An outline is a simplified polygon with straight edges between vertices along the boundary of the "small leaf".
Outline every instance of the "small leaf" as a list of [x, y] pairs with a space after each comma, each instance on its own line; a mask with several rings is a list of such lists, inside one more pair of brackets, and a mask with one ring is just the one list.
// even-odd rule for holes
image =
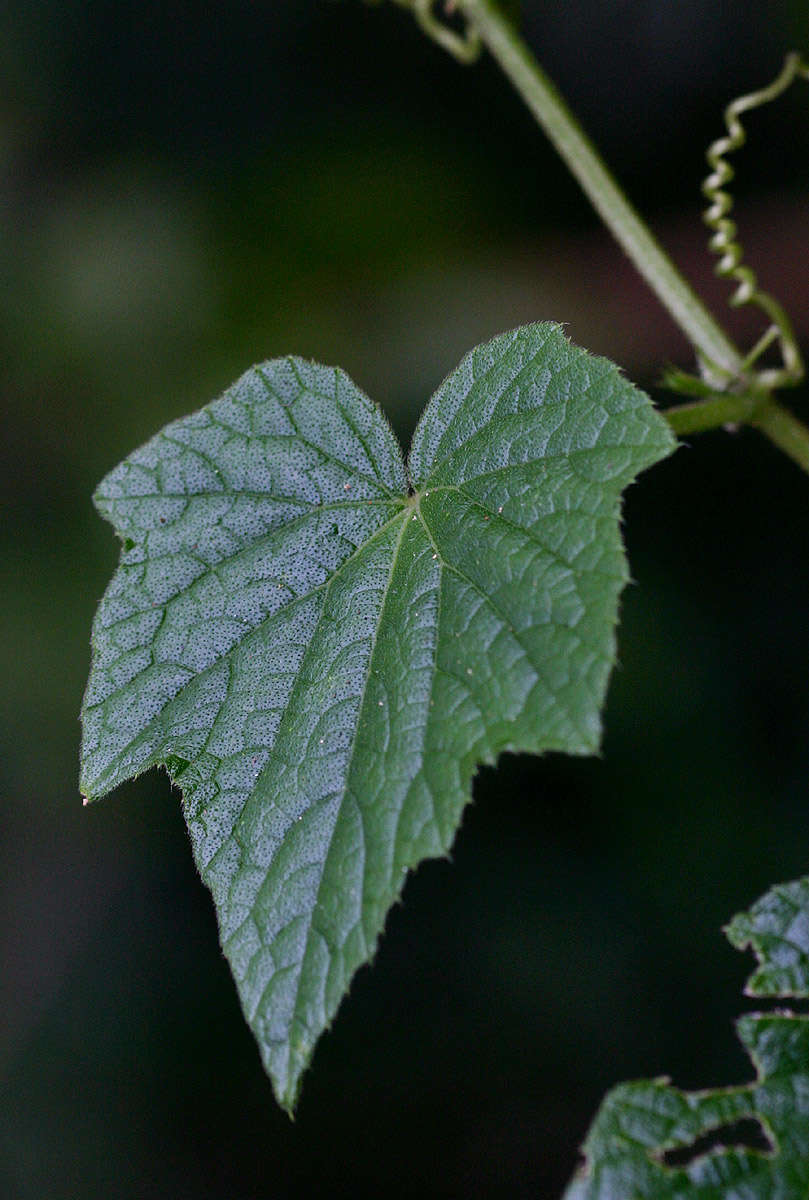
[[725, 929], [729, 941], [735, 948], [743, 950], [749, 947], [754, 950], [759, 966], [747, 982], [745, 994], [753, 997], [782, 996], [809, 998], [809, 877], [783, 886], [775, 887], [763, 897], [746, 913], [737, 914]]
[[123, 539], [122, 559], [94, 619], [92, 668], [83, 710], [82, 790], [94, 798], [153, 765], [164, 764], [181, 788], [197, 866], [214, 896], [222, 943], [280, 1104], [292, 1109], [302, 1072], [358, 967], [372, 956], [385, 919], [409, 868], [450, 848], [478, 763], [493, 763], [503, 750], [593, 752], [599, 744], [601, 707], [613, 659], [617, 601], [627, 575], [618, 526], [621, 492], [639, 470], [671, 452], [673, 438], [648, 401], [608, 363], [570, 345], [557, 326], [536, 324], [498, 338], [470, 353], [437, 391], [418, 425], [407, 469], [384, 416], [342, 372], [288, 357], [249, 370], [221, 399], [166, 428], [111, 473], [100, 486], [95, 502]]
[[[606, 1096], [584, 1143], [585, 1161], [567, 1191], [564, 1200], [737, 1200], [792, 1200], [809, 1195], [809, 1016], [780, 1009], [771, 1012], [747, 1014], [737, 1021], [737, 1032], [756, 1069], [757, 1079], [748, 1085], [693, 1092], [679, 1091], [665, 1079], [622, 1084]], [[771, 890], [746, 913], [738, 914], [726, 929], [730, 942], [740, 950], [752, 945], [760, 965], [749, 981], [745, 993], [761, 997], [809, 997], [809, 877]], [[754, 1124], [760, 1131], [753, 1144], [735, 1135]]]

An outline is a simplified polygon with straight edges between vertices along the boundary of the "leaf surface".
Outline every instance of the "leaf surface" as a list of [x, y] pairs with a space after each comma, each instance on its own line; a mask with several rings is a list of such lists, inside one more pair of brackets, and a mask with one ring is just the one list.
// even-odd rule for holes
[[[737, 1032], [756, 1069], [757, 1080], [744, 1086], [688, 1092], [672, 1087], [666, 1079], [626, 1083], [612, 1090], [601, 1105], [583, 1147], [585, 1161], [565, 1194], [565, 1200], [798, 1200], [809, 1195], [809, 1016], [782, 1009], [744, 1015], [737, 1023]], [[739, 950], [752, 946], [760, 963], [744, 990], [751, 997], [809, 998], [809, 877], [772, 889], [748, 911], [735, 917], [724, 932]]]
[[92, 799], [157, 763], [180, 785], [197, 865], [214, 898], [224, 948], [278, 1099], [292, 1109], [303, 1069], [358, 967], [369, 959], [408, 870], [425, 858], [447, 853], [479, 763], [493, 763], [503, 750], [595, 752], [600, 740], [600, 711], [615, 653], [616, 602], [627, 577], [619, 530], [620, 494], [638, 471], [670, 453], [674, 439], [649, 402], [608, 363], [572, 346], [556, 325], [527, 326], [473, 350], [438, 389], [417, 426], [407, 470], [393, 434], [378, 408], [340, 371], [290, 357], [250, 370], [217, 401], [165, 429], [107, 476], [94, 499], [123, 540], [122, 558], [94, 619], [92, 667], [83, 709], [82, 791]]

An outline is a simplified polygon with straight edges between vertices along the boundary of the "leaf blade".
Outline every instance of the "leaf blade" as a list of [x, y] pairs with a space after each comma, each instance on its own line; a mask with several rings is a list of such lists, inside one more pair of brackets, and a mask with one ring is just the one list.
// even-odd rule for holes
[[[94, 660], [83, 708], [82, 793], [93, 798], [163, 759], [167, 746], [149, 745], [141, 756], [114, 766], [115, 750], [127, 745], [132, 724], [162, 712], [186, 685], [246, 637], [245, 623], [259, 622], [308, 584], [318, 587], [343, 542], [346, 556], [399, 507], [405, 483], [401, 452], [382, 414], [339, 369], [327, 369], [292, 358], [273, 362], [273, 385], [261, 368], [248, 372], [208, 408], [171, 424], [107, 476], [93, 499], [124, 541], [121, 563], [97, 611], [93, 633]], [[351, 396], [355, 420], [376, 449], [380, 478], [368, 472], [367, 450], [350, 424], [316, 426], [321, 410], [333, 412]], [[130, 716], [131, 690], [121, 696], [121, 713], [110, 712], [109, 696], [125, 692], [131, 667], [140, 667], [145, 656], [153, 667], [140, 715]], [[104, 701], [113, 728], [96, 728], [95, 715]], [[296, 520], [302, 537], [285, 550]], [[308, 579], [298, 578], [306, 555]], [[334, 455], [334, 442], [345, 458]], [[123, 655], [137, 653], [134, 663]]]
[[[565, 1200], [621, 1200], [628, 1195], [641, 1200], [672, 1200], [684, 1196], [718, 1200], [742, 1195], [753, 1200], [806, 1195], [809, 1184], [809, 1016], [780, 1009], [743, 1015], [736, 1023], [737, 1033], [756, 1070], [756, 1080], [744, 1085], [685, 1092], [663, 1079], [621, 1083], [607, 1094], [592, 1124], [583, 1147], [584, 1161], [565, 1192]], [[745, 993], [771, 997], [804, 998], [809, 992], [809, 877], [772, 889], [747, 911], [734, 917], [724, 932], [737, 949], [754, 948], [759, 965]], [[737, 1122], [753, 1124], [767, 1148], [737, 1140]], [[666, 1158], [673, 1151], [685, 1156], [676, 1166]]]
[[123, 556], [94, 622], [94, 659], [84, 707], [83, 790], [93, 796], [159, 762], [179, 784], [197, 865], [214, 898], [222, 942], [279, 1102], [290, 1111], [316, 1040], [331, 1020], [355, 970], [370, 958], [409, 867], [450, 849], [477, 767], [505, 750], [590, 752], [598, 745], [601, 705], [613, 659], [618, 595], [627, 577], [618, 524], [621, 490], [637, 471], [672, 450], [672, 436], [650, 405], [612, 366], [570, 346], [557, 326], [531, 326], [478, 348], [450, 375], [426, 409], [411, 450], [412, 493], [398, 446], [380, 411], [339, 371], [294, 359], [276, 360], [248, 373], [218, 401], [170, 426], [107, 477], [96, 500], [124, 540]]

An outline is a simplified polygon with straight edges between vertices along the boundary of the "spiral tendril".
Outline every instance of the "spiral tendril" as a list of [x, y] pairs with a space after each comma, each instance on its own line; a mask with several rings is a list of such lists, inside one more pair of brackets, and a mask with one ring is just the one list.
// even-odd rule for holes
[[720, 256], [715, 269], [718, 275], [735, 281], [736, 287], [728, 302], [733, 306], [754, 304], [764, 311], [771, 323], [745, 360], [745, 368], [751, 367], [764, 351], [776, 340], [780, 345], [783, 367], [758, 371], [757, 380], [760, 385], [771, 388], [796, 384], [803, 378], [804, 368], [790, 320], [780, 303], [768, 293], [759, 288], [754, 270], [743, 263], [744, 250], [737, 238], [737, 225], [729, 216], [734, 200], [725, 188], [734, 177], [734, 170], [726, 160], [726, 156], [742, 147], [747, 139], [740, 118], [741, 114], [777, 99], [796, 78], [809, 79], [809, 67], [797, 53], [791, 53], [786, 58], [781, 72], [769, 86], [735, 99], [724, 111], [727, 134], [711, 143], [706, 155], [711, 171], [702, 184], [702, 191], [710, 203], [704, 214], [704, 221], [714, 233], [708, 243], [711, 251]]

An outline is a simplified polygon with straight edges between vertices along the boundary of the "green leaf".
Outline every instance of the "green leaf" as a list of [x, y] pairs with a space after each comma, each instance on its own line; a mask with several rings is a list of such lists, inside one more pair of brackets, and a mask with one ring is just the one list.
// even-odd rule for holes
[[627, 574], [619, 533], [620, 493], [640, 469], [670, 453], [674, 439], [647, 399], [608, 363], [570, 345], [557, 326], [528, 326], [474, 349], [439, 388], [418, 424], [407, 469], [384, 416], [341, 371], [287, 357], [250, 370], [216, 402], [165, 429], [103, 480], [95, 502], [123, 539], [122, 559], [94, 619], [92, 668], [83, 710], [82, 791], [94, 798], [157, 763], [180, 785], [197, 865], [214, 898], [223, 946], [279, 1101], [290, 1110], [316, 1040], [332, 1018], [356, 968], [369, 959], [409, 868], [450, 848], [478, 763], [493, 763], [503, 750], [594, 752], [600, 741], [600, 710], [613, 660], [617, 602]]
[[[737, 1032], [756, 1069], [756, 1081], [743, 1086], [693, 1092], [680, 1091], [663, 1079], [622, 1084], [606, 1096], [584, 1143], [585, 1162], [566, 1193], [566, 1200], [794, 1200], [809, 1195], [809, 1016], [780, 1009], [745, 1015], [737, 1021]], [[809, 877], [771, 890], [747, 912], [736, 916], [725, 931], [736, 948], [753, 947], [760, 965], [745, 988], [747, 996], [809, 998]]]

